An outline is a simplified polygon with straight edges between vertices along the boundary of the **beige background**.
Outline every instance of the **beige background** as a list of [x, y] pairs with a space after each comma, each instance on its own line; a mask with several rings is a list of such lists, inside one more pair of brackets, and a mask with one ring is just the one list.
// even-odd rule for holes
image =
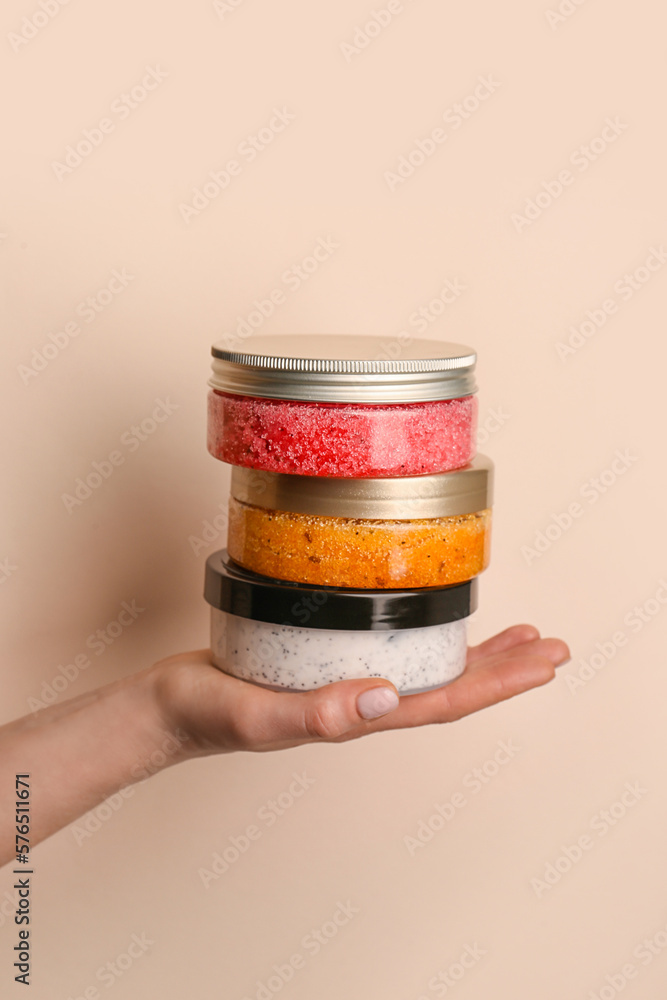
[[[87, 818], [84, 839], [65, 829], [36, 851], [34, 999], [82, 998], [92, 986], [115, 1000], [262, 997], [261, 985], [298, 952], [306, 963], [278, 993], [287, 1000], [382, 997], [386, 1000], [601, 997], [662, 1000], [667, 979], [665, 820], [665, 609], [653, 598], [667, 574], [664, 519], [664, 308], [667, 266], [640, 273], [631, 297], [624, 282], [667, 238], [664, 142], [664, 14], [656, 3], [588, 0], [556, 20], [556, 2], [465, 3], [408, 2], [363, 50], [341, 49], [384, 3], [238, 0], [235, 5], [70, 1], [36, 31], [22, 20], [41, 10], [32, 0], [6, 0], [1, 14], [3, 108], [0, 255], [3, 274], [2, 463], [4, 474], [0, 601], [4, 623], [2, 718], [23, 715], [127, 601], [145, 609], [133, 625], [56, 695], [62, 700], [207, 640], [207, 609], [201, 597], [204, 555], [225, 543], [223, 532], [203, 547], [192, 543], [225, 505], [228, 475], [205, 451], [205, 399], [210, 343], [235, 327], [323, 237], [340, 246], [263, 325], [261, 331], [398, 334], [449, 278], [466, 286], [426, 335], [472, 343], [478, 350], [483, 449], [498, 465], [493, 565], [483, 578], [474, 642], [520, 620], [570, 641], [574, 656], [554, 684], [447, 728], [381, 735], [360, 743], [194, 762], [139, 786], [121, 807]], [[178, 210], [278, 107], [295, 119], [189, 224]], [[3, 997], [21, 993], [11, 979], [10, 874], [0, 876], [0, 971]], [[206, 889], [198, 872], [254, 822], [262, 836]], [[393, 192], [384, 175], [438, 126], [448, 138]], [[106, 116], [114, 128], [78, 167], [59, 180], [52, 165]], [[62, 497], [119, 447], [125, 460], [89, 498], [68, 512]], [[610, 297], [618, 310], [572, 354], [560, 359], [556, 346]], [[457, 790], [466, 805], [412, 857], [405, 844]], [[512, 217], [567, 168], [574, 181], [519, 233]], [[296, 771], [315, 783], [269, 827], [257, 813], [290, 786]], [[151, 414], [159, 397], [179, 407], [133, 452], [121, 436]], [[315, 956], [303, 940], [348, 901], [359, 910]], [[133, 278], [90, 324], [76, 308], [107, 286], [114, 268]], [[168, 74], [132, 113], [109, 110], [149, 68]], [[459, 127], [442, 116], [474, 91], [480, 76], [493, 79], [495, 91]], [[582, 514], [537, 557], [521, 551], [577, 501]], [[500, 740], [521, 748], [475, 795], [468, 774], [493, 758]], [[154, 943], [111, 984], [96, 972], [125, 952], [134, 934]], [[549, 889], [536, 882], [584, 834], [593, 846]], [[81, 331], [38, 372], [25, 373], [49, 339], [78, 317]], [[627, 782], [639, 782], [639, 797], [603, 836], [599, 813], [620, 800]], [[601, 135], [607, 118], [619, 121], [613, 141], [583, 169], [580, 148]], [[632, 458], [603, 495], [588, 482], [609, 469], [619, 448]], [[486, 952], [454, 985], [465, 946]], [[572, 684], [600, 643], [603, 649], [586, 684]], [[637, 973], [627, 984], [618, 971], [630, 961]], [[640, 944], [657, 936], [654, 955]]]

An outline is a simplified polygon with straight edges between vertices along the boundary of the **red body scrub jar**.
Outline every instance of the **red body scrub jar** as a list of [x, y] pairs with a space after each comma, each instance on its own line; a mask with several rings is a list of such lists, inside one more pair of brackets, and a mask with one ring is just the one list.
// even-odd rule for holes
[[213, 366], [208, 403], [208, 450], [215, 458], [232, 465], [274, 472], [338, 478], [398, 477], [447, 472], [465, 466], [474, 457], [477, 415], [474, 351], [464, 345], [412, 339], [406, 345], [380, 337], [322, 336], [253, 337], [244, 353], [227, 349], [222, 343], [212, 346]]

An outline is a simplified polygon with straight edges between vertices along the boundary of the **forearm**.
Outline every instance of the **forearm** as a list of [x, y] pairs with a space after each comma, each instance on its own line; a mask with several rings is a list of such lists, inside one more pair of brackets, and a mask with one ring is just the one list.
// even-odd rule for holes
[[30, 843], [31, 847], [93, 808], [113, 793], [187, 757], [189, 741], [184, 733], [174, 732], [160, 711], [158, 690], [159, 676], [154, 667], [87, 694], [20, 719], [0, 728], [0, 866], [15, 857], [16, 811], [15, 780], [17, 774], [30, 774]]

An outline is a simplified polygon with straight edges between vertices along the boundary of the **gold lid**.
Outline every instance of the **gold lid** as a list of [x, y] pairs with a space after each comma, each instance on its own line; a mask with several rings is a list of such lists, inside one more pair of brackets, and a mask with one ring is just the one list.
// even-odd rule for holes
[[346, 479], [276, 473], [236, 467], [232, 469], [231, 494], [236, 500], [267, 509], [304, 514], [359, 519], [398, 520], [430, 519], [474, 513], [491, 507], [493, 500], [493, 462], [488, 458], [479, 454], [471, 463], [459, 470], [438, 474], [393, 478]]

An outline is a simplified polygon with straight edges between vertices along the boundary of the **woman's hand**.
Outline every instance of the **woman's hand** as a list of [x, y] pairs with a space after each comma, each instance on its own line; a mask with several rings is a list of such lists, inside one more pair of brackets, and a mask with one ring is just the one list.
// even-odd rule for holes
[[529, 625], [516, 625], [468, 651], [467, 666], [462, 676], [441, 689], [400, 698], [392, 684], [380, 678], [339, 682], [313, 691], [301, 693], [274, 692], [229, 676], [211, 665], [209, 650], [174, 655], [154, 665], [160, 709], [168, 729], [186, 732], [189, 757], [235, 751], [272, 751], [314, 742], [342, 742], [380, 731], [451, 722], [553, 680], [555, 667], [570, 659], [567, 645], [561, 639], [541, 639], [537, 629]]
[[[175, 655], [108, 685], [14, 721], [0, 728], [0, 788], [11, 789], [17, 773], [30, 773], [31, 793], [38, 805], [31, 822], [30, 839], [31, 847], [126, 787], [187, 759], [221, 752], [278, 750], [312, 742], [342, 742], [375, 732], [452, 721], [552, 680], [556, 666], [570, 657], [567, 646], [559, 639], [541, 639], [534, 627], [519, 624], [469, 651], [466, 670], [460, 678], [440, 689], [399, 699], [394, 686], [380, 678], [341, 682], [305, 693], [273, 692], [226, 675], [211, 664], [209, 649]], [[15, 827], [13, 807], [6, 797], [0, 803], [0, 866], [12, 859]]]

